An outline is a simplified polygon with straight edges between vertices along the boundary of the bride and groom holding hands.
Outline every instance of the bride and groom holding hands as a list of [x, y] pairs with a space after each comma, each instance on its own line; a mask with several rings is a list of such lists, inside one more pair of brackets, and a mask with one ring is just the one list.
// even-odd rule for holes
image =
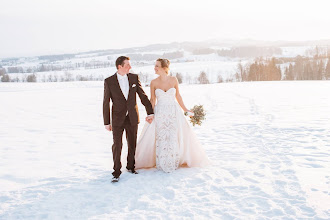
[[[112, 149], [114, 168], [112, 182], [118, 182], [122, 166], [121, 162], [122, 140], [123, 133], [125, 129], [128, 148], [127, 163], [126, 169], [133, 174], [137, 174], [136, 169], [156, 167], [157, 169], [168, 173], [173, 171], [180, 166], [197, 167], [202, 167], [208, 165], [209, 161], [202, 147], [184, 115], [182, 111], [187, 112], [191, 112], [185, 105], [179, 91], [179, 84], [176, 77], [169, 76], [169, 69], [170, 61], [166, 59], [157, 59], [154, 70], [158, 77], [151, 81], [150, 88], [151, 97], [150, 101], [143, 90], [137, 74], [128, 73], [131, 68], [130, 62], [130, 58], [125, 56], [119, 56], [116, 61], [117, 72], [113, 75], [105, 79], [104, 86], [103, 115], [105, 128], [113, 133], [113, 142]], [[137, 143], [137, 135], [139, 119], [138, 107], [136, 101], [136, 94], [138, 95], [147, 112], [146, 122]], [[110, 100], [112, 102], [111, 117], [110, 114]]]

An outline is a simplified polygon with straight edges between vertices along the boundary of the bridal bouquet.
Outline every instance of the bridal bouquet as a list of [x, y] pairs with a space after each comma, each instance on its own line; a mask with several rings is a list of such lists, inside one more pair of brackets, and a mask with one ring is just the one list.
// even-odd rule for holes
[[190, 121], [193, 125], [194, 127], [196, 124], [201, 125], [203, 119], [204, 120], [205, 120], [205, 116], [206, 114], [204, 110], [203, 105], [196, 105], [190, 110], [193, 112], [193, 116], [190, 112], [187, 112], [183, 113], [187, 116], [190, 116]]

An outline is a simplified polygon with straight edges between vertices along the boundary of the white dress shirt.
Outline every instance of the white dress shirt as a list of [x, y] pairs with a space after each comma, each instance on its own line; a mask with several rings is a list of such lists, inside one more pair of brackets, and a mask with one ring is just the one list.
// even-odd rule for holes
[[128, 99], [129, 89], [129, 83], [127, 74], [126, 74], [123, 76], [117, 73], [117, 77], [120, 87], [121, 90], [126, 100]]
[[[117, 73], [117, 77], [120, 87], [120, 88], [126, 100], [128, 99], [129, 89], [129, 82], [127, 74], [126, 74], [123, 76], [119, 74], [118, 73], [117, 71], [116, 75]], [[153, 114], [149, 114], [151, 115], [147, 115], [149, 116], [153, 116]], [[128, 115], [128, 111], [127, 110], [126, 115]]]

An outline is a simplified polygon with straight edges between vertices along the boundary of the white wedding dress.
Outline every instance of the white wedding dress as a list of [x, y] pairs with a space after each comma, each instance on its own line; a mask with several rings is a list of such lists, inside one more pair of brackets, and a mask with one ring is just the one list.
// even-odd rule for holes
[[155, 167], [166, 172], [172, 172], [180, 166], [185, 165], [189, 167], [202, 167], [208, 165], [209, 161], [202, 147], [195, 134], [184, 115], [182, 110], [176, 100], [176, 88], [172, 88], [165, 92], [160, 89], [156, 89], [155, 92], [157, 100], [154, 111], [154, 121], [150, 124], [146, 122], [138, 141], [135, 156], [135, 169]]

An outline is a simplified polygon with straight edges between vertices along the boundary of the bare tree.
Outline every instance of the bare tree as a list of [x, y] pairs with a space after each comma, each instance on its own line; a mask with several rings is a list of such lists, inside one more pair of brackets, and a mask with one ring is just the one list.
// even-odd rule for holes
[[177, 72], [176, 75], [177, 80], [178, 79], [179, 84], [181, 84], [183, 82], [183, 78], [182, 74], [181, 74]]
[[237, 66], [236, 79], [238, 81], [246, 81], [246, 72], [241, 62], [239, 62]]
[[186, 83], [191, 84], [192, 84], [193, 79], [192, 78], [190, 74], [186, 74], [185, 77], [185, 79]]
[[324, 64], [322, 60], [322, 58], [316, 65], [314, 72], [315, 74], [316, 72], [316, 76], [315, 76], [317, 80], [322, 80], [323, 78], [323, 77], [325, 70]]
[[203, 71], [202, 71], [197, 79], [200, 84], [209, 84], [209, 81], [207, 76], [205, 72]]
[[49, 75], [48, 76], [48, 82], [53, 82], [53, 78], [51, 74]]
[[88, 78], [81, 75], [77, 75], [76, 78], [77, 81], [88, 81]]
[[141, 82], [146, 83], [150, 82], [149, 81], [149, 75], [145, 73], [140, 72], [138, 75]]
[[53, 82], [58, 82], [59, 81], [59, 77], [55, 74], [53, 76]]
[[330, 59], [329, 57], [325, 70], [325, 79], [330, 80]]
[[10, 78], [8, 74], [4, 74], [1, 78], [1, 82], [10, 82]]
[[103, 81], [104, 80], [104, 76], [103, 75], [99, 75], [97, 79], [99, 81]]
[[226, 82], [234, 82], [234, 75], [230, 75], [226, 80]]
[[27, 76], [26, 81], [29, 82], [36, 82], [37, 80], [37, 78], [35, 74], [31, 74]]
[[0, 76], [2, 76], [6, 74], [7, 73], [5, 68], [0, 68]]
[[217, 82], [219, 83], [223, 83], [224, 82], [223, 77], [219, 74], [217, 78]]
[[20, 80], [18, 76], [16, 76], [16, 77], [11, 79], [11, 82], [20, 82]]
[[[70, 72], [66, 71], [65, 70], [64, 76], [65, 74], [64, 79], [66, 81], [73, 81], [73, 76]], [[57, 78], [56, 76], [56, 80], [57, 82]]]
[[290, 63], [289, 67], [286, 67], [285, 72], [284, 80], [294, 80], [293, 69], [293, 65]]
[[42, 76], [42, 82], [47, 82], [46, 75], [44, 73]]

